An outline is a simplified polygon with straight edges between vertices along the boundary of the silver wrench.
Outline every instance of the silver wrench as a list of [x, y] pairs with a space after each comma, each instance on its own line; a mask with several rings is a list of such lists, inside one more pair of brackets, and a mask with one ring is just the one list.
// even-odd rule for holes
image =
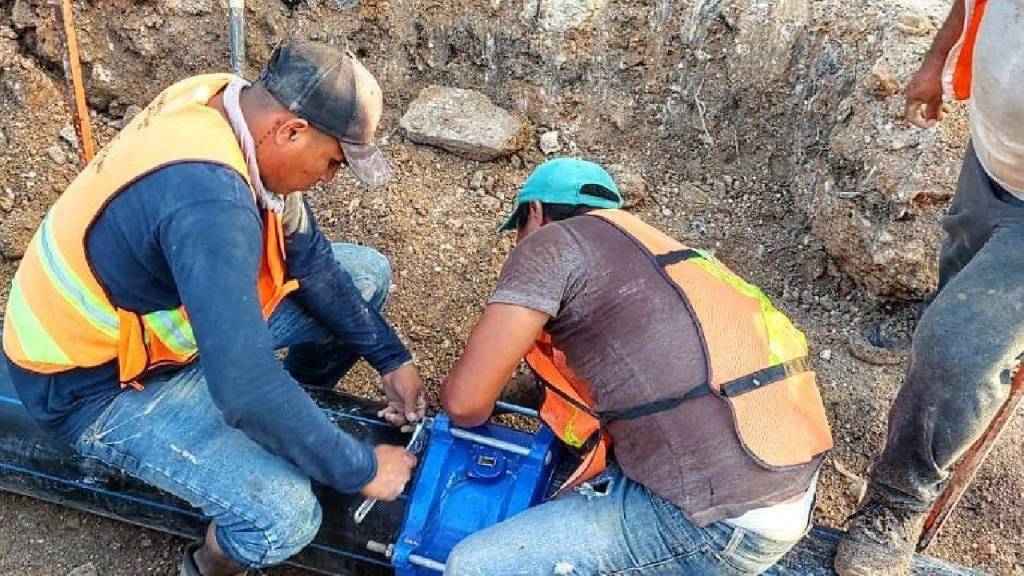
[[[418, 455], [426, 445], [424, 432], [432, 422], [432, 418], [424, 418], [416, 425], [411, 437], [406, 447], [407, 451], [414, 455]], [[360, 524], [378, 501], [377, 499], [367, 498], [357, 507], [353, 515], [353, 519], [356, 524]]]

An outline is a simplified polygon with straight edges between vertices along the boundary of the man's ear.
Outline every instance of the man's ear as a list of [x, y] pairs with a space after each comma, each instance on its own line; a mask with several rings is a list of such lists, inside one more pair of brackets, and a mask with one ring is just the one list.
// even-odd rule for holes
[[538, 223], [538, 225], [543, 225], [547, 223], [544, 215], [542, 203], [538, 201], [534, 200], [529, 202], [529, 219]]
[[311, 128], [307, 120], [299, 118], [292, 118], [282, 124], [275, 133], [275, 141], [280, 146], [297, 143], [308, 136]]

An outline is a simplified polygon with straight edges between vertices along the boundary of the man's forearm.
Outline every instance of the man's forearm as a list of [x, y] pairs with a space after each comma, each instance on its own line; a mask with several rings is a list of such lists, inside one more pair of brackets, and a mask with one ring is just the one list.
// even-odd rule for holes
[[961, 36], [963, 32], [966, 9], [965, 0], [955, 0], [950, 13], [936, 35], [931, 46], [924, 59], [924, 64], [943, 67], [950, 52]]

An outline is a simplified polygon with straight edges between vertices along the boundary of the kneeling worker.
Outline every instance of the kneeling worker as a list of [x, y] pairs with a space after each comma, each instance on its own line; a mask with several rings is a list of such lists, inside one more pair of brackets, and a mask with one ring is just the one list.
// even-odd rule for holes
[[574, 159], [557, 159], [539, 166], [520, 191], [517, 210], [501, 228], [518, 230], [518, 244], [506, 262], [496, 288], [457, 365], [444, 384], [441, 401], [457, 426], [473, 426], [485, 422], [511, 373], [523, 357], [546, 386], [541, 415], [563, 441], [580, 453], [583, 462], [558, 497], [466, 539], [451, 552], [445, 573], [451, 576], [593, 574], [643, 569], [645, 574], [759, 574], [771, 566], [800, 539], [808, 527], [819, 466], [833, 443], [824, 409], [808, 360], [805, 337], [762, 293], [705, 253], [690, 249], [622, 210], [617, 185], [599, 165]]
[[[330, 386], [361, 356], [378, 370], [391, 403], [384, 416], [398, 426], [422, 417], [422, 382], [408, 352], [380, 312], [391, 282], [387, 259], [370, 248], [331, 243], [315, 224], [299, 193], [327, 181], [345, 164], [368, 185], [384, 183], [390, 170], [373, 141], [383, 102], [377, 81], [353, 56], [323, 44], [285, 44], [275, 50], [259, 81], [253, 84], [225, 73], [191, 77], [168, 87], [88, 164], [46, 215], [14, 277], [4, 322], [4, 353], [12, 380], [29, 413], [47, 430], [85, 457], [97, 459], [189, 502], [212, 520], [204, 545], [184, 554], [182, 576], [223, 576], [284, 561], [312, 541], [321, 523], [321, 508], [311, 489], [311, 479], [340, 491], [394, 500], [409, 478], [416, 458], [398, 446], [369, 446], [337, 428], [295, 381]], [[275, 358], [275, 347], [290, 349], [284, 365]]]

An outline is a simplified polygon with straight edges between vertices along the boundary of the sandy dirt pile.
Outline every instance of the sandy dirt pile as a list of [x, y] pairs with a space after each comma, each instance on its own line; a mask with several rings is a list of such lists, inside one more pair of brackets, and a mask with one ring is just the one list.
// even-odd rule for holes
[[[850, 356], [847, 339], [864, 324], [886, 315], [907, 331], [917, 302], [935, 285], [940, 216], [948, 204], [968, 134], [962, 107], [936, 131], [916, 131], [899, 120], [903, 87], [949, 7], [939, 0], [812, 2], [808, 0], [713, 0], [618, 2], [603, 0], [466, 0], [458, 6], [436, 0], [365, 0], [349, 11], [341, 0], [247, 1], [247, 76], [254, 77], [275, 43], [288, 37], [348, 45], [381, 80], [387, 106], [380, 139], [397, 175], [384, 190], [367, 191], [346, 174], [310, 195], [320, 221], [334, 239], [373, 245], [390, 257], [396, 274], [388, 313], [414, 352], [433, 393], [454, 362], [512, 243], [494, 233], [528, 171], [551, 155], [579, 155], [611, 166], [635, 211], [690, 245], [707, 248], [765, 290], [808, 334], [838, 446], [825, 468], [818, 504], [818, 521], [837, 526], [852, 510], [869, 464], [884, 442], [886, 413], [900, 381], [900, 367], [868, 365]], [[52, 11], [44, 0], [17, 0], [0, 5], [0, 273], [5, 286], [41, 216], [78, 170], [76, 144], [68, 125]], [[222, 0], [108, 0], [75, 4], [93, 122], [102, 144], [163, 87], [187, 75], [227, 69], [227, 11]], [[0, 575], [174, 574], [182, 541], [12, 495], [0, 495]], [[1024, 574], [1023, 470], [1019, 459], [1024, 419], [1018, 416], [931, 553], [998, 574]], [[489, 122], [501, 117], [507, 139], [472, 144], [481, 155], [450, 145], [458, 154], [418, 142], [441, 144], [453, 135], [417, 136], [432, 126], [428, 118], [400, 119], [429, 86], [427, 98], [445, 98], [446, 89], [471, 90], [506, 113], [464, 123], [463, 134], [494, 134]], [[375, 376], [363, 366], [343, 383], [351, 391], [377, 396]], [[445, 109], [420, 103], [418, 115]]]

